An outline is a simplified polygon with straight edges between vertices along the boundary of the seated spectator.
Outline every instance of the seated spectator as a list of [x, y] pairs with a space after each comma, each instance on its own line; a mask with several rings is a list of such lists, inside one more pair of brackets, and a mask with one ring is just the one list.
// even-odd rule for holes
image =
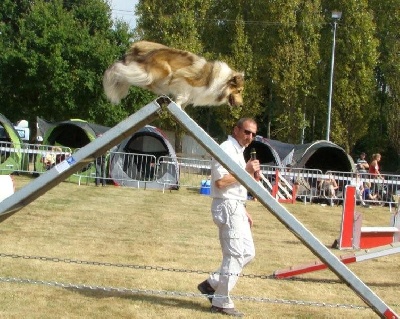
[[57, 156], [58, 156], [56, 152], [60, 152], [62, 151], [60, 147], [56, 146], [53, 146], [49, 152], [47, 152], [43, 158], [43, 163], [46, 171], [47, 170], [48, 170], [55, 166], [59, 161], [56, 159], [58, 159]]
[[370, 206], [366, 204], [363, 199], [364, 190], [364, 186], [363, 183], [360, 178], [360, 174], [357, 173], [355, 179], [351, 181], [351, 185], [354, 185], [356, 188], [356, 199], [360, 202], [363, 207], [368, 207]]
[[319, 186], [320, 190], [323, 191], [325, 196], [332, 198], [336, 198], [336, 190], [338, 189], [338, 185], [336, 181], [331, 174], [329, 177], [320, 181]]
[[371, 192], [371, 183], [369, 182], [365, 182], [364, 190], [363, 195], [363, 200], [373, 201], [371, 202], [376, 203], [377, 203], [377, 200], [379, 200], [378, 194], [375, 194]]

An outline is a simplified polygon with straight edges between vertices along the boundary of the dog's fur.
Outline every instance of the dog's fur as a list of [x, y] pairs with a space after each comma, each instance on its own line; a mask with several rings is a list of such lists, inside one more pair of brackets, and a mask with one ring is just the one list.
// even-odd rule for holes
[[125, 55], [122, 60], [116, 62], [107, 69], [104, 75], [103, 84], [106, 95], [112, 103], [117, 104], [127, 96], [131, 85], [147, 89], [159, 95], [171, 95], [182, 108], [190, 104], [194, 106], [214, 106], [226, 104], [233, 106], [239, 106], [243, 104], [242, 94], [244, 83], [244, 74], [231, 69], [226, 63], [218, 61], [210, 62], [192, 53], [167, 47], [161, 44], [144, 41], [140, 41], [132, 45]]

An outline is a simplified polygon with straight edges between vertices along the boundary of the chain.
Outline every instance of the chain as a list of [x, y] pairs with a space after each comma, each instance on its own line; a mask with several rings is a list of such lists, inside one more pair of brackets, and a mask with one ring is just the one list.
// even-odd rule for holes
[[[145, 270], [166, 271], [184, 273], [210, 274], [213, 272], [201, 270], [195, 270], [167, 267], [160, 266], [142, 265], [104, 262], [80, 260], [65, 258], [38, 256], [33, 256], [13, 254], [0, 253], [0, 257], [7, 258], [35, 260], [75, 264], [114, 267], [129, 268], [139, 270]], [[136, 289], [120, 288], [80, 285], [36, 280], [13, 278], [0, 278], [0, 281], [7, 282], [11, 282], [39, 284], [67, 288], [102, 290], [108, 292], [114, 292], [140, 294], [163, 295], [167, 295], [191, 297], [212, 297], [212, 295], [208, 296], [202, 294], [186, 293], [171, 291], [159, 291], [143, 289]], [[367, 309], [369, 307], [340, 304], [333, 304], [317, 302], [293, 300], [277, 299], [252, 297], [238, 296], [232, 296], [232, 299], [259, 302], [290, 304], [321, 307], [358, 309]], [[277, 280], [307, 281], [311, 281], [319, 283], [343, 283], [339, 280], [307, 279], [292, 277], [294, 278], [279, 279]], [[239, 274], [240, 277], [267, 279], [277, 279], [274, 275]], [[239, 275], [237, 274], [226, 274], [229, 275]]]
[[[44, 261], [59, 262], [75, 264], [89, 265], [100, 266], [115, 267], [128, 268], [139, 270], [147, 270], [166, 271], [184, 273], [209, 274], [213, 272], [208, 271], [184, 269], [160, 266], [142, 265], [127, 264], [104, 262], [92, 261], [80, 260], [68, 259], [55, 257], [31, 256], [12, 254], [0, 253], [0, 257], [11, 258], [18, 259], [18, 258]], [[251, 278], [270, 279], [277, 279], [272, 275], [265, 275], [243, 274], [235, 274], [229, 273], [225, 275], [234, 276], [247, 277]]]
[[[35, 256], [31, 256], [12, 254], [0, 253], [0, 257], [12, 258], [17, 259], [17, 258], [39, 260], [43, 261], [60, 262], [75, 264], [89, 265], [102, 266], [114, 267], [129, 268], [139, 270], [149, 270], [164, 271], [184, 273], [209, 274], [213, 274], [217, 273], [203, 270], [197, 270], [183, 269], [168, 267], [158, 266], [125, 264], [105, 262], [90, 261], [69, 259], [54, 257]], [[317, 279], [311, 279], [295, 277], [279, 279], [274, 276], [273, 274], [269, 275], [247, 274], [243, 273], [238, 275], [229, 273], [225, 275], [251, 278], [279, 280], [293, 281], [310, 282], [322, 283], [337, 284], [342, 284], [343, 282], [339, 280]]]
[[[195, 293], [179, 292], [175, 291], [155, 290], [143, 289], [121, 288], [80, 284], [64, 283], [53, 281], [49, 281], [26, 279], [22, 278], [0, 277], [0, 282], [15, 283], [32, 284], [75, 289], [88, 290], [97, 290], [106, 292], [129, 293], [134, 294], [157, 295], [184, 297], [202, 297], [206, 296], [209, 297], [214, 295], [206, 295]], [[237, 300], [265, 303], [288, 304], [319, 307], [340, 308], [363, 310], [368, 309], [368, 307], [345, 304], [337, 304], [307, 301], [294, 300], [276, 299], [260, 297], [238, 296], [231, 296], [232, 299]]]
[[[0, 253], [0, 257], [10, 258], [19, 259], [17, 258], [26, 259], [38, 260], [42, 261], [59, 262], [74, 264], [89, 265], [99, 266], [114, 267], [129, 268], [139, 270], [146, 270], [165, 271], [183, 273], [210, 274], [218, 273], [202, 270], [193, 270], [159, 266], [143, 265], [126, 264], [106, 262], [91, 261], [70, 259], [66, 258], [51, 257], [39, 256], [32, 256], [13, 254]], [[243, 273], [239, 274], [233, 274], [229, 273], [224, 275], [252, 278], [279, 280], [295, 281], [308, 282], [325, 283], [334, 284], [342, 284], [343, 282], [339, 280], [315, 279], [311, 279], [295, 277], [279, 279], [272, 274], [270, 275], [248, 274]]]

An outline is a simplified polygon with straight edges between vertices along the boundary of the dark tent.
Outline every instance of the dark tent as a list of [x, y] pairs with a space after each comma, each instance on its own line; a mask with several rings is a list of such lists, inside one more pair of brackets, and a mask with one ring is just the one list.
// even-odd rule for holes
[[91, 123], [78, 119], [73, 119], [66, 121], [55, 123], [51, 123], [37, 117], [38, 130], [43, 139], [43, 144], [48, 145], [58, 145], [68, 147], [72, 149], [80, 148], [86, 145], [96, 138], [97, 136], [105, 132], [110, 128], [100, 125]]
[[[97, 136], [102, 134], [110, 128], [96, 124], [91, 123], [78, 119], [73, 119], [61, 122], [54, 123], [48, 122], [38, 117], [37, 120], [38, 135], [43, 137], [43, 143], [44, 147], [51, 146], [59, 146], [64, 148], [68, 148], [73, 152], [77, 149], [82, 147], [88, 144], [96, 138]], [[82, 170], [87, 177], [95, 174], [95, 166], [92, 162], [87, 167]], [[35, 170], [40, 172], [45, 169], [42, 164], [40, 156], [38, 156], [35, 163]]]
[[26, 153], [22, 152], [23, 144], [22, 146], [22, 141], [18, 133], [15, 129], [13, 125], [4, 115], [0, 114], [0, 174], [9, 174], [17, 170], [21, 170], [21, 164]]
[[[179, 168], [174, 149], [163, 132], [157, 128], [149, 125], [147, 125], [121, 142], [111, 154], [110, 159], [110, 175], [116, 184], [139, 188], [141, 186], [158, 189], [171, 188], [167, 185], [172, 185], [173, 188], [177, 188], [179, 176]], [[160, 161], [160, 157], [165, 157], [166, 161]]]
[[319, 169], [324, 172], [328, 171], [355, 172], [355, 165], [353, 159], [347, 154], [343, 148], [329, 141], [323, 140], [319, 140], [311, 143], [296, 145], [294, 149], [292, 165], [294, 167], [313, 169]]
[[[245, 160], [248, 161], [250, 157], [250, 152], [253, 148], [256, 150], [257, 158], [260, 162], [262, 164], [274, 166], [282, 166], [281, 159], [276, 149], [275, 150], [276, 145], [273, 146], [270, 139], [265, 138], [261, 136], [256, 136], [250, 145], [245, 149], [244, 154]], [[283, 146], [282, 149], [283, 151]]]
[[257, 157], [262, 164], [282, 167], [289, 166], [297, 168], [318, 169], [324, 172], [329, 170], [334, 171], [353, 172], [355, 169], [354, 161], [341, 147], [331, 142], [322, 140], [306, 144], [295, 145], [265, 138], [257, 135], [253, 142], [244, 151], [246, 161], [250, 158], [250, 149], [255, 148], [257, 153]]

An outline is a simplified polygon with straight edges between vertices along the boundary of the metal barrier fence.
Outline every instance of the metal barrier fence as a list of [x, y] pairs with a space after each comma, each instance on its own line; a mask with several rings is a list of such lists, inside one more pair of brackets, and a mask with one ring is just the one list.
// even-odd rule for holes
[[172, 157], [163, 156], [159, 159], [158, 166], [164, 170], [168, 169], [168, 165], [176, 165], [176, 162], [179, 167], [179, 186], [189, 188], [200, 188], [203, 182], [210, 179], [211, 171], [211, 160], [197, 159], [192, 158]]
[[[383, 179], [379, 178], [372, 174], [366, 173], [343, 172], [335, 171], [328, 171], [324, 173], [320, 170], [312, 169], [284, 168], [273, 166], [261, 165], [262, 172], [267, 178], [269, 182], [265, 186], [270, 192], [275, 182], [275, 173], [278, 169], [282, 176], [297, 188], [296, 197], [306, 202], [325, 201], [332, 205], [342, 202], [344, 198], [345, 185], [354, 185], [358, 188], [357, 197], [357, 202], [374, 205], [381, 205], [388, 204], [390, 207], [397, 204], [400, 194], [400, 175], [396, 175], [382, 174]], [[367, 196], [371, 193], [371, 197]]]
[[[163, 190], [167, 188], [174, 189], [181, 187], [200, 189], [210, 179], [211, 171], [211, 160], [180, 157], [161, 156], [157, 158], [155, 155], [117, 152], [110, 151], [90, 163], [83, 169], [71, 176], [66, 180], [83, 184], [98, 184], [113, 183], [118, 185], [130, 187], [145, 188], [151, 183], [160, 185]], [[275, 184], [276, 170], [279, 170], [280, 174], [286, 181], [285, 185], [291, 185], [296, 188], [296, 198], [304, 202], [318, 202], [325, 201], [330, 204], [339, 203], [343, 200], [345, 185], [356, 185], [360, 191], [357, 197], [358, 203], [362, 202], [379, 205], [388, 204], [389, 206], [397, 204], [400, 194], [400, 175], [381, 174], [383, 178], [377, 178], [374, 174], [332, 171], [323, 172], [317, 169], [307, 169], [261, 165], [261, 170], [266, 179], [262, 182], [270, 193]], [[20, 144], [15, 144], [8, 142], [0, 142], [0, 174], [10, 174], [14, 172], [40, 174], [44, 172], [71, 155], [71, 149], [67, 147], [24, 143]], [[361, 189], [369, 189], [369, 192], [361, 193]], [[368, 193], [372, 196], [363, 197]]]
[[59, 163], [71, 154], [71, 149], [67, 147], [61, 147], [57, 146], [36, 144], [22, 143], [0, 142], [0, 173], [5, 174], [10, 174], [14, 172], [27, 173], [40, 173], [49, 169], [53, 166]]
[[114, 183], [121, 186], [141, 188], [140, 187], [146, 188], [148, 183], [155, 182], [159, 174], [158, 169], [159, 165], [156, 164], [157, 158], [153, 155], [139, 154], [135, 153], [113, 152], [109, 152], [109, 167], [108, 171], [111, 176]]
[[288, 183], [296, 187], [296, 197], [304, 202], [312, 202], [320, 196], [319, 191], [318, 184], [321, 176], [323, 175], [321, 170], [315, 169], [308, 169], [294, 168], [273, 166], [265, 165], [261, 165], [261, 171], [268, 181], [268, 184], [263, 180], [263, 184], [271, 193], [273, 185], [275, 185], [276, 171], [279, 170], [283, 178], [285, 178]]
[[[358, 202], [364, 201], [365, 203], [378, 205], [389, 204], [389, 206], [397, 204], [400, 193], [400, 175], [382, 174], [382, 178], [376, 176], [376, 175], [368, 173], [354, 173], [333, 171], [329, 171], [321, 178], [327, 179], [331, 176], [335, 179], [338, 185], [338, 197], [343, 199], [344, 189], [346, 185], [355, 185], [357, 188], [357, 198]], [[371, 193], [371, 197], [367, 195]]]

